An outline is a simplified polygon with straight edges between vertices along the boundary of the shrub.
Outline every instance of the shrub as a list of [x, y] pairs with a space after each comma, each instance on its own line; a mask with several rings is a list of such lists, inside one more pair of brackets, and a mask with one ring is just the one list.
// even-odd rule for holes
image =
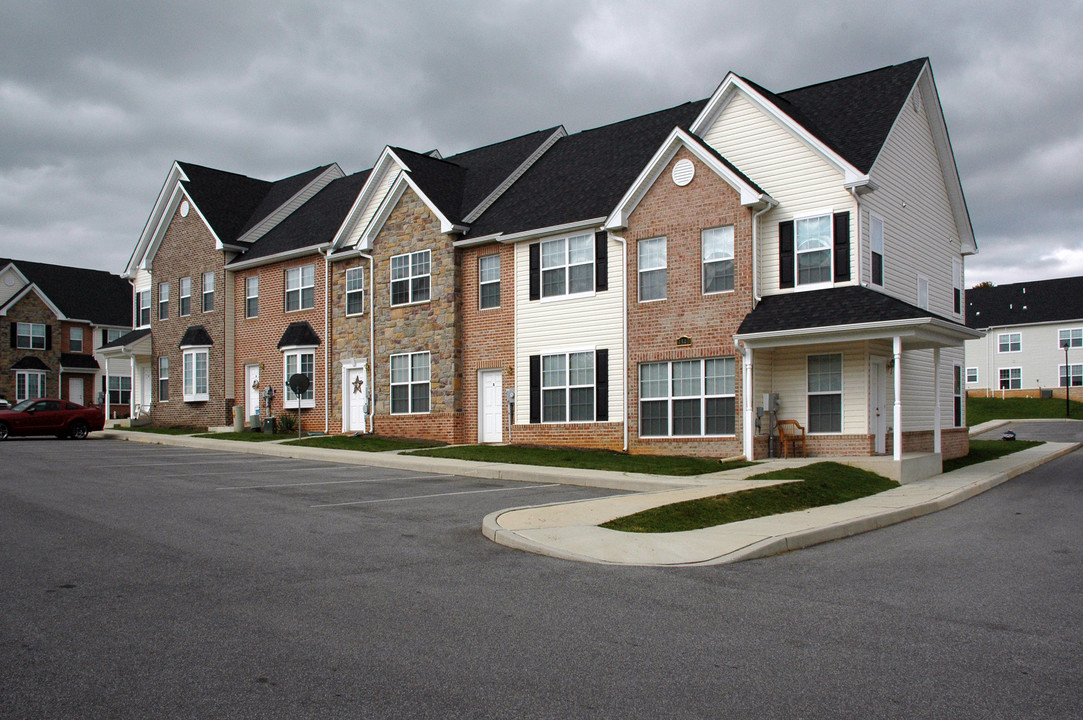
[[276, 432], [279, 434], [291, 434], [297, 430], [297, 418], [295, 413], [283, 412], [277, 416], [277, 423]]

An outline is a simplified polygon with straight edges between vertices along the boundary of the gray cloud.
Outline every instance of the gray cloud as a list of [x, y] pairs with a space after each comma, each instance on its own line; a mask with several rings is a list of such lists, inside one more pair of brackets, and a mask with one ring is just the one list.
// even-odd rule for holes
[[333, 161], [349, 172], [369, 167], [385, 144], [450, 153], [560, 123], [572, 132], [707, 96], [731, 69], [777, 91], [924, 56], [931, 57], [981, 253], [967, 262], [967, 283], [1083, 274], [1083, 245], [1074, 231], [1083, 215], [1083, 128], [1079, 121], [1083, 66], [1075, 35], [1083, 24], [1083, 5], [1063, 0], [1043, 4], [1040, 12], [1017, 4], [972, 5], [937, 2], [847, 4], [611, 1], [493, 2], [458, 3], [224, 0], [177, 3], [104, 0], [89, 4], [0, 0], [5, 20], [0, 38], [0, 255], [121, 271], [173, 160], [180, 159], [270, 179]]

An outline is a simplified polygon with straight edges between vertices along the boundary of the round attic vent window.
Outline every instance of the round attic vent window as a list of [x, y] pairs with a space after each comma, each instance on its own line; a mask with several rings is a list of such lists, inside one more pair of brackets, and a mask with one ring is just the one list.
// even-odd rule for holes
[[187, 217], [190, 208], [189, 203], [187, 200], [181, 202], [180, 209], [180, 215], [183, 217]]
[[4, 277], [4, 284], [9, 287], [11, 287], [15, 285], [16, 280], [14, 276], [9, 274]]
[[682, 159], [675, 164], [672, 171], [672, 179], [675, 184], [682, 187], [688, 185], [694, 177], [695, 169], [693, 163], [688, 159]]

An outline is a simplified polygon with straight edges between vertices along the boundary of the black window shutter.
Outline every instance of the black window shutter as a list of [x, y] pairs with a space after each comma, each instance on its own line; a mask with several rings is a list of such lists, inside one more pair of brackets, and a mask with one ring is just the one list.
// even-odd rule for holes
[[834, 215], [834, 257], [835, 265], [834, 278], [835, 282], [845, 282], [850, 280], [850, 231], [849, 212], [841, 212]]
[[609, 421], [608, 402], [608, 349], [601, 349], [596, 351], [595, 366], [596, 401], [596, 421]]
[[534, 243], [529, 246], [529, 300], [540, 300], [540, 243]]
[[779, 222], [779, 288], [794, 288], [795, 259], [794, 232], [794, 221]]
[[45, 329], [45, 350], [52, 350], [52, 326], [46, 324]]
[[10, 336], [10, 348], [17, 348], [17, 322], [9, 322]]
[[541, 423], [541, 355], [532, 355], [529, 360], [530, 372], [529, 420], [531, 424]]
[[608, 248], [608, 241], [607, 232], [603, 230], [595, 232], [595, 269], [596, 291], [603, 291], [608, 289], [607, 246]]
[[105, 345], [107, 342], [107, 331], [105, 328], [101, 329], [101, 345]]

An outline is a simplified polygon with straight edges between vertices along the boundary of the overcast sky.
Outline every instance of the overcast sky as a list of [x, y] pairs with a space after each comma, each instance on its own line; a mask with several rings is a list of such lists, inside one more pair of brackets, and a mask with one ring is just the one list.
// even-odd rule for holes
[[369, 168], [387, 144], [448, 154], [559, 124], [574, 132], [709, 96], [730, 69], [776, 92], [926, 56], [931, 59], [980, 251], [967, 261], [967, 285], [1083, 274], [1083, 53], [1080, 49], [1083, 3], [1075, 1], [956, 3], [944, 0], [850, 3], [788, 3], [549, 0], [493, 2], [282, 0], [93, 0], [0, 0], [0, 256], [122, 272], [174, 159], [272, 180], [335, 161], [348, 173]]

